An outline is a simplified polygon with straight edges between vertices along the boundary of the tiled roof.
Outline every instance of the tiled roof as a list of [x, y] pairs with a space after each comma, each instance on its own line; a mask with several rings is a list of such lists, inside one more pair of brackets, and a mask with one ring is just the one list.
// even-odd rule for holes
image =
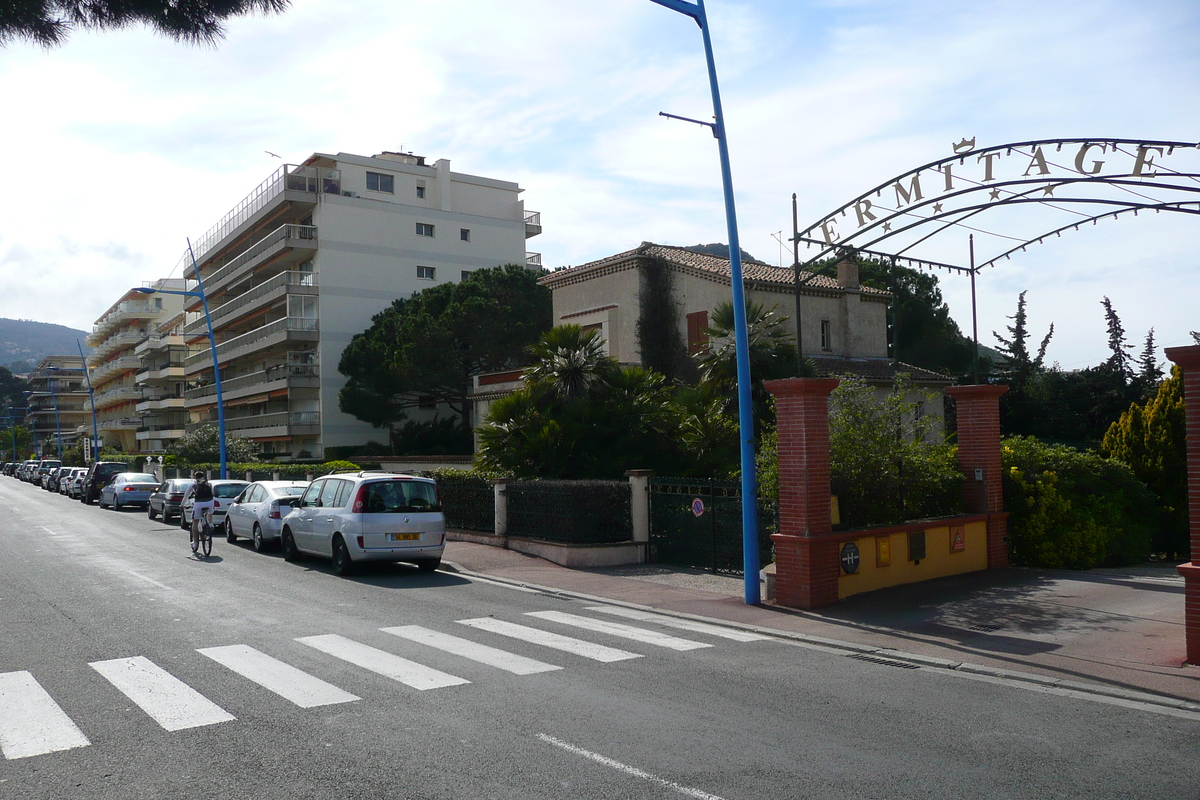
[[892, 382], [898, 373], [907, 373], [912, 381], [919, 383], [937, 383], [948, 385], [954, 382], [952, 378], [923, 368], [886, 358], [853, 358], [833, 356], [808, 356], [820, 377], [838, 377], [846, 375], [857, 377], [869, 382]]
[[[576, 276], [585, 271], [614, 265], [641, 257], [660, 257], [670, 263], [708, 273], [729, 282], [731, 273], [729, 258], [694, 252], [680, 247], [644, 242], [637, 248], [580, 265], [557, 270], [543, 278], [541, 282], [552, 287], [562, 280]], [[795, 280], [794, 273], [791, 267], [778, 267], [758, 261], [747, 260], [743, 262], [743, 277], [745, 281], [792, 288]], [[801, 277], [807, 276], [806, 286], [816, 289], [836, 290], [840, 288], [835, 277], [804, 272]], [[887, 296], [887, 292], [864, 286], [860, 290], [865, 294]]]

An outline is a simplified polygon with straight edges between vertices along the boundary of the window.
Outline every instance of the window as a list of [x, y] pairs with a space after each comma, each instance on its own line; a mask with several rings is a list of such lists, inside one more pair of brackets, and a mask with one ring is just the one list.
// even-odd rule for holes
[[349, 502], [351, 492], [354, 484], [349, 481], [339, 481], [340, 487], [332, 506], [339, 508], [345, 507]]
[[427, 266], [417, 266], [417, 277], [421, 279], [435, 280], [435, 268]]
[[386, 193], [394, 193], [394, 176], [378, 173], [366, 172], [366, 185], [368, 190]]
[[689, 356], [707, 349], [708, 344], [708, 337], [704, 331], [708, 326], [708, 321], [707, 310], [687, 314], [687, 339]]
[[421, 223], [417, 222], [416, 225], [416, 235], [421, 236], [434, 237], [434, 224]]
[[325, 482], [323, 481], [314, 481], [309, 487], [303, 496], [301, 502], [302, 506], [311, 507], [316, 506], [317, 500]]
[[821, 350], [828, 351], [832, 349], [832, 337], [831, 322], [828, 320], [821, 320], [820, 327]]
[[460, 231], [460, 240], [468, 242], [470, 241], [470, 230], [463, 227]]
[[320, 506], [326, 508], [337, 507], [335, 501], [341, 489], [345, 482], [338, 480], [327, 480], [322, 490], [319, 500]]
[[419, 183], [416, 187], [416, 195], [418, 199], [424, 199], [426, 195], [426, 187]]
[[471, 274], [471, 270], [462, 270], [460, 280], [462, 281], [466, 281]]

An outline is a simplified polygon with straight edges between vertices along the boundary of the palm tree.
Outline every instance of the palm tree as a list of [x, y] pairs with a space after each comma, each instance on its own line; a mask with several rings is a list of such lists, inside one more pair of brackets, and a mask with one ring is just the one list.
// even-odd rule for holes
[[566, 401], [585, 397], [617, 368], [616, 362], [605, 353], [603, 343], [597, 330], [585, 330], [577, 325], [560, 325], [546, 332], [530, 351], [536, 362], [525, 372], [525, 377], [532, 388], [547, 391], [560, 400]]

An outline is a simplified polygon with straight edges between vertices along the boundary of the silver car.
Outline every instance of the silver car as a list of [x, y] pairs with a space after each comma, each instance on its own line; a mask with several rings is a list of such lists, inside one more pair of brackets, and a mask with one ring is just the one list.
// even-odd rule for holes
[[286, 560], [295, 561], [304, 553], [331, 559], [336, 573], [342, 576], [352, 572], [356, 565], [368, 561], [411, 562], [423, 571], [434, 571], [440, 564], [445, 542], [445, 521], [436, 484], [429, 478], [373, 472], [334, 475], [315, 480], [304, 493], [298, 506], [285, 516], [281, 533], [281, 546]]
[[[214, 505], [212, 523], [215, 532], [223, 523], [223, 519], [232, 501], [238, 497], [249, 483], [243, 480], [219, 479], [210, 481], [214, 498]], [[192, 509], [194, 501], [195, 483], [186, 490], [186, 492], [180, 506], [180, 528], [190, 531], [192, 519]]]
[[156, 490], [159, 484], [158, 479], [154, 474], [125, 472], [116, 474], [100, 491], [99, 502], [100, 507], [110, 506], [114, 510], [119, 510], [122, 505], [135, 505], [144, 507], [148, 504], [150, 495]]
[[299, 500], [309, 485], [309, 481], [259, 481], [248, 486], [228, 508], [224, 525], [227, 541], [233, 543], [240, 537], [252, 539], [254, 550], [261, 553], [268, 545], [278, 541], [283, 518]]

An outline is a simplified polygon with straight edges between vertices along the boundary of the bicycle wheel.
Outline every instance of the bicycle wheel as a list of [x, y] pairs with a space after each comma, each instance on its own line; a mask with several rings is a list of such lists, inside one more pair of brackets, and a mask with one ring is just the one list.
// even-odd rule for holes
[[211, 526], [206, 524], [202, 529], [201, 538], [201, 550], [204, 556], [207, 557], [211, 555], [212, 545], [212, 533]]

